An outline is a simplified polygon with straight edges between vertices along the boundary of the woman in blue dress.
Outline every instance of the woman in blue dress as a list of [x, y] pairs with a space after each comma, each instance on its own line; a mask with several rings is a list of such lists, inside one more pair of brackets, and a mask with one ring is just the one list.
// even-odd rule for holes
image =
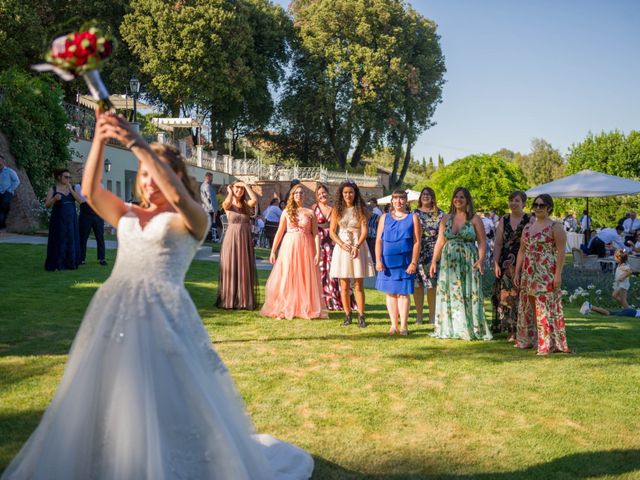
[[[391, 325], [389, 335], [399, 334], [404, 335], [409, 334], [407, 326], [410, 302], [410, 297], [414, 292], [415, 276], [420, 249], [421, 226], [418, 218], [413, 214], [408, 213], [406, 209], [407, 197], [405, 192], [397, 189], [392, 195], [392, 210], [380, 218], [377, 231], [376, 244], [376, 267], [377, 273], [376, 288], [386, 293], [386, 304], [390, 315]], [[400, 321], [400, 330], [398, 330], [398, 317]]]
[[70, 182], [71, 176], [68, 170], [61, 169], [54, 172], [55, 184], [49, 189], [45, 202], [45, 206], [52, 209], [49, 225], [49, 230], [47, 248], [47, 257], [45, 263], [45, 270], [50, 271], [73, 269], [77, 269], [80, 262], [80, 249], [78, 221], [75, 203], [81, 203], [82, 199], [74, 190]]

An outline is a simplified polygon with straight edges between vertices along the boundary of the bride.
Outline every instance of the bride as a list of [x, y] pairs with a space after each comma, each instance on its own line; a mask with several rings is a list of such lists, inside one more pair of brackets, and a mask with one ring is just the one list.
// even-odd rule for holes
[[[159, 479], [307, 479], [313, 470], [313, 460], [305, 451], [266, 435], [255, 435], [241, 400], [222, 361], [214, 351], [194, 305], [183, 284], [186, 271], [208, 228], [208, 217], [195, 198], [183, 159], [175, 148], [158, 144], [148, 145], [123, 117], [104, 113], [98, 118], [93, 144], [84, 169], [83, 190], [91, 207], [106, 221], [118, 227], [118, 254], [111, 276], [95, 294], [74, 341], [62, 381], [39, 426], [3, 474], [1, 479]], [[140, 206], [124, 204], [116, 195], [100, 187], [104, 146], [107, 139], [114, 139], [129, 148], [140, 161], [136, 188], [142, 201]]]

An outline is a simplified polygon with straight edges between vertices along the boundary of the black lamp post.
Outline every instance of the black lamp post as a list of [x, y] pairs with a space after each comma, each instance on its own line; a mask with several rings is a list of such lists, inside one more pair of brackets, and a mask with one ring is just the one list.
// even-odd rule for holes
[[137, 97], [140, 90], [140, 82], [135, 76], [130, 79], [129, 84], [130, 90], [132, 94], [133, 100], [133, 124], [135, 129], [139, 131], [139, 126], [137, 122]]
[[197, 140], [196, 144], [198, 145], [202, 144], [200, 139], [204, 120], [204, 114], [200, 113], [196, 113], [196, 122], [198, 123], [197, 132]]
[[109, 173], [111, 171], [112, 163], [108, 158], [106, 158], [104, 164], [104, 169], [106, 173]]

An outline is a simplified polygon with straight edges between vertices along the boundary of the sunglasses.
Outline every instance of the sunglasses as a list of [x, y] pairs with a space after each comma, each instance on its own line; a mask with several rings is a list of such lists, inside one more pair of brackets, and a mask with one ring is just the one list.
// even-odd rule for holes
[[542, 203], [533, 203], [532, 206], [532, 208], [536, 209], [541, 208], [546, 208], [547, 206], [546, 204]]

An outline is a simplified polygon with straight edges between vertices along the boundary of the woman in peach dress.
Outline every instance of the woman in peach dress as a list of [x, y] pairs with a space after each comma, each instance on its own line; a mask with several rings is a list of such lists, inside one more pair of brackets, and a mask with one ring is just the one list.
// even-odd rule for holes
[[[291, 191], [275, 237], [270, 257], [270, 261], [274, 266], [265, 287], [266, 300], [261, 310], [263, 316], [291, 319], [295, 317], [309, 319], [329, 317], [325, 309], [319, 266], [320, 250], [317, 221], [313, 212], [303, 207], [304, 189], [302, 185], [297, 185]], [[276, 253], [282, 240], [282, 244], [276, 260]]]

